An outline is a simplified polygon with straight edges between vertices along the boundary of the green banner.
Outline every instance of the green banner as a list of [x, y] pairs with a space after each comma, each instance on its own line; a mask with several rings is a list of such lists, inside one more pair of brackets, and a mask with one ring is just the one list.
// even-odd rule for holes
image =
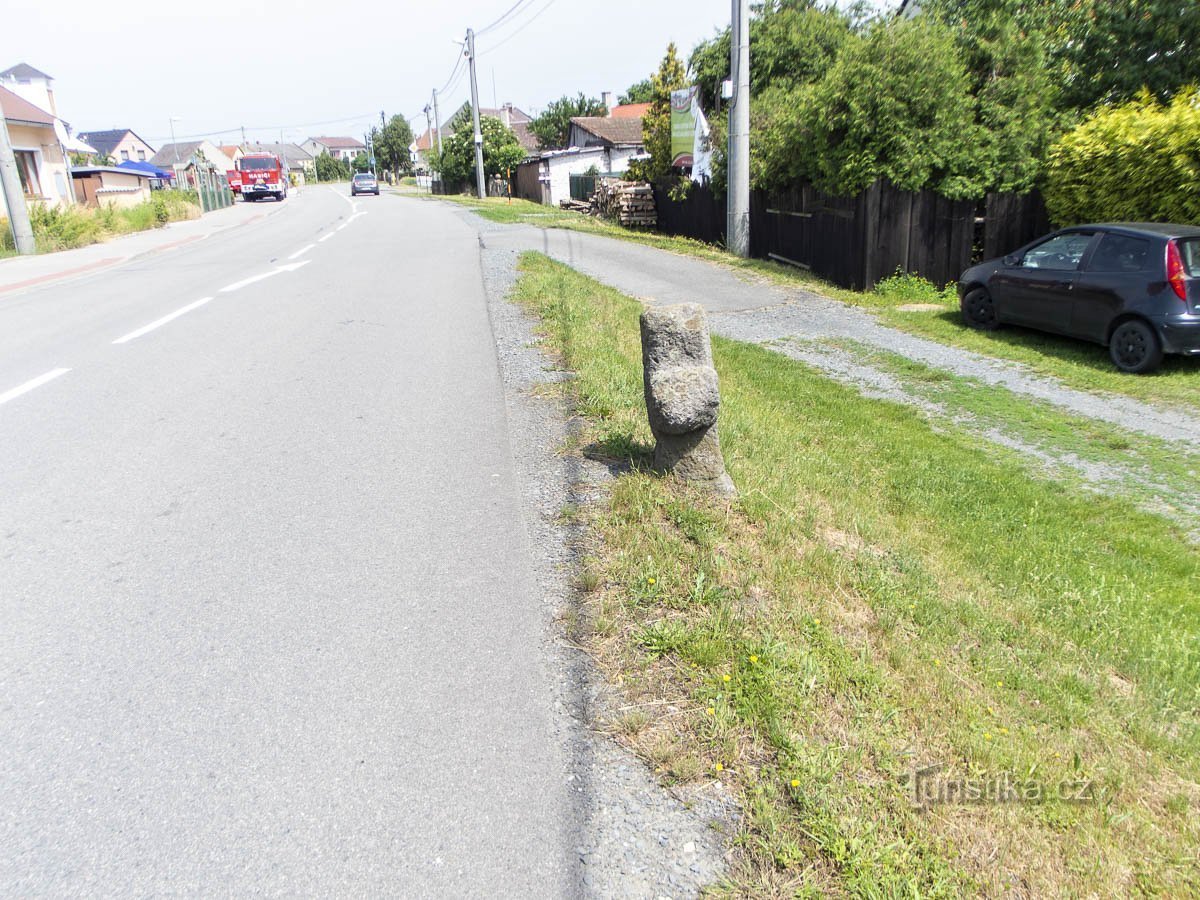
[[696, 113], [699, 107], [698, 87], [692, 86], [687, 88], [673, 91], [671, 95], [671, 154], [673, 167], [693, 167], [696, 129]]

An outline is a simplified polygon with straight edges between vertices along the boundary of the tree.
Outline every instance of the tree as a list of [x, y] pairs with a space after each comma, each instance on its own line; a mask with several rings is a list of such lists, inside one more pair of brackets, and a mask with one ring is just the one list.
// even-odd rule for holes
[[576, 98], [565, 96], [550, 103], [543, 112], [530, 123], [530, 131], [538, 138], [540, 149], [557, 149], [566, 147], [569, 139], [570, 119], [576, 116], [600, 116], [606, 113], [605, 105], [599, 100], [587, 97], [581, 92]]
[[650, 107], [643, 119], [643, 141], [650, 158], [646, 160], [636, 160], [630, 164], [627, 176], [630, 180], [650, 181], [669, 175], [671, 171], [671, 143], [670, 98], [671, 92], [687, 86], [686, 70], [678, 56], [675, 43], [668, 44], [667, 51], [658, 70], [651, 78]]
[[1200, 17], [1194, 0], [1054, 0], [1049, 4], [1053, 18], [1052, 53], [1061, 63], [1064, 82], [1064, 101], [1073, 108], [1084, 109], [1099, 103], [1123, 102], [1135, 98], [1144, 87], [1161, 100], [1166, 100], [1190, 84], [1200, 83]]
[[[751, 21], [751, 94], [759, 94], [774, 85], [796, 86], [816, 81], [825, 73], [842, 47], [852, 34], [850, 16], [835, 7], [815, 7], [810, 0], [792, 0], [783, 3], [766, 4]], [[728, 27], [715, 37], [698, 45], [689, 59], [689, 69], [695, 82], [701, 89], [702, 102], [708, 108], [713, 108], [722, 82], [730, 77], [730, 31]]]
[[619, 97], [618, 102], [620, 105], [650, 102], [653, 100], [653, 95], [651, 81], [648, 77], [632, 85]]
[[862, 37], [849, 40], [828, 72], [819, 82], [794, 88], [772, 86], [752, 107], [752, 174], [760, 187], [787, 187], [806, 180], [831, 193], [854, 194], [882, 176], [907, 191], [932, 188], [950, 198], [978, 197], [989, 186], [990, 174], [978, 151], [984, 135], [976, 120], [969, 79], [950, 30], [925, 17], [910, 21], [873, 24]]
[[340, 181], [347, 180], [350, 176], [349, 168], [342, 160], [332, 157], [327, 151], [323, 151], [315, 158], [314, 163], [318, 181]]
[[352, 171], [356, 173], [371, 172], [371, 166], [370, 159], [366, 151], [360, 151], [353, 160], [350, 165]]
[[372, 143], [377, 161], [382, 168], [395, 172], [408, 173], [411, 169], [410, 147], [413, 142], [413, 132], [406, 118], [399, 115], [393, 115], [382, 128], [372, 128]]
[[[513, 132], [498, 118], [485, 116], [480, 118], [480, 128], [483, 141], [483, 151], [485, 176], [501, 175], [506, 177], [509, 170], [525, 159], [526, 153]], [[475, 161], [473, 127], [458, 127], [453, 135], [443, 140], [443, 153], [437, 158], [435, 167], [441, 174], [444, 181], [450, 184], [475, 183]]]

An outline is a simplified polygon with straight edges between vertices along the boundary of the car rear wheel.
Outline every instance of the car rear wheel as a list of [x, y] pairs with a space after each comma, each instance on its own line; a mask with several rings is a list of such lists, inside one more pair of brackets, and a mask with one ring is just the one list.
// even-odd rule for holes
[[1121, 323], [1113, 333], [1109, 345], [1111, 361], [1123, 372], [1134, 374], [1143, 374], [1155, 369], [1162, 363], [1163, 353], [1161, 343], [1153, 328], [1147, 323], [1138, 318]]
[[995, 330], [999, 324], [995, 315], [994, 304], [989, 292], [985, 288], [979, 287], [967, 292], [962, 299], [960, 306], [965, 323], [972, 328], [980, 330]]

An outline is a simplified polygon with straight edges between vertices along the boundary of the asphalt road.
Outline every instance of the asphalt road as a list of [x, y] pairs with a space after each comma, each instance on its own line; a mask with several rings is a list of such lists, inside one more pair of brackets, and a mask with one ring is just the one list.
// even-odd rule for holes
[[473, 228], [443, 205], [344, 195], [322, 187], [291, 197], [277, 215], [120, 268], [0, 298], [0, 821], [0, 893], [30, 895], [189, 893], [379, 894], [414, 896], [550, 896], [576, 892], [570, 852], [575, 819], [552, 708], [554, 676], [542, 652], [544, 611], [532, 578]]

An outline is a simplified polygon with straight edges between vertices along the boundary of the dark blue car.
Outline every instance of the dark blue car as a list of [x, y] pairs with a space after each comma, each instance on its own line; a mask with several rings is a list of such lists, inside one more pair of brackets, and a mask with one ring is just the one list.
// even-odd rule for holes
[[1123, 372], [1145, 373], [1157, 368], [1166, 352], [1200, 357], [1200, 227], [1156, 224], [1103, 224], [1072, 227], [1046, 236], [1001, 259], [984, 262], [965, 271], [957, 284], [962, 313], [967, 326], [987, 331], [1009, 323], [1107, 345], [1113, 362]]

